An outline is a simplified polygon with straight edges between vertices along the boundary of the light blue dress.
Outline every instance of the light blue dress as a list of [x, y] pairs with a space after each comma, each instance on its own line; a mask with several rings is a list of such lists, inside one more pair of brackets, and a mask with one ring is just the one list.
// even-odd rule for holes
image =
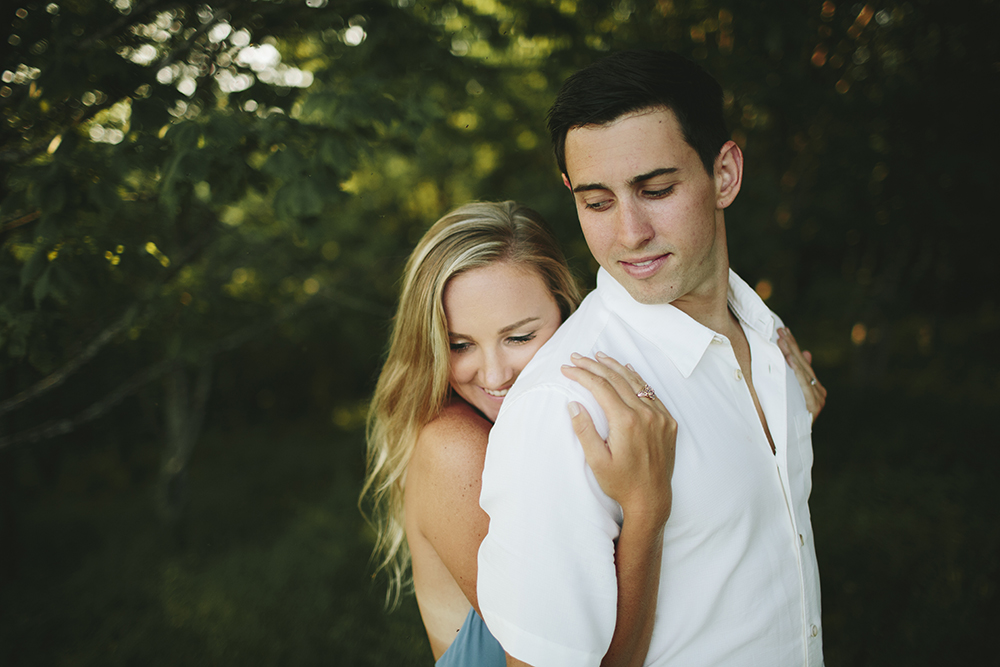
[[436, 663], [436, 667], [504, 667], [506, 663], [505, 654], [499, 643], [493, 636], [474, 609], [471, 608], [459, 632], [450, 646]]

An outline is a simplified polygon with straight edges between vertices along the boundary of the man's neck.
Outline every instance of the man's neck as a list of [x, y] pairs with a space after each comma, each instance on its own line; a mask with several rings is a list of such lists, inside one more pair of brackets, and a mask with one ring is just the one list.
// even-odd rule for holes
[[738, 322], [728, 308], [729, 278], [728, 265], [720, 278], [711, 285], [705, 286], [697, 293], [686, 295], [673, 301], [674, 306], [702, 325], [720, 334], [730, 337], [733, 331], [733, 327], [739, 327]]

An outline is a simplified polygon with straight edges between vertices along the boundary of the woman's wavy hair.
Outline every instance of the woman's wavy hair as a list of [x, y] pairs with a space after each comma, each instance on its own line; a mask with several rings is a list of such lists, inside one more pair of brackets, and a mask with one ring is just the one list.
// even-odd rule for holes
[[407, 468], [421, 429], [438, 415], [449, 399], [450, 349], [442, 295], [449, 280], [466, 271], [504, 261], [536, 269], [557, 302], [563, 321], [580, 304], [580, 292], [561, 251], [539, 213], [514, 201], [468, 203], [443, 216], [425, 233], [405, 265], [402, 288], [385, 361], [370, 405], [367, 427], [367, 474], [358, 504], [377, 532], [373, 556], [377, 571], [386, 570], [389, 577], [386, 606], [395, 607], [404, 589], [413, 585], [409, 574], [410, 554], [404, 532], [403, 495]]

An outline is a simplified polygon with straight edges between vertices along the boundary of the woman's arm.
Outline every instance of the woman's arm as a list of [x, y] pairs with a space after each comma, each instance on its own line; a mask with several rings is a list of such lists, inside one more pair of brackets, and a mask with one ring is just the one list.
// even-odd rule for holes
[[672, 506], [671, 478], [673, 473], [677, 423], [658, 399], [636, 396], [646, 384], [636, 372], [601, 353], [596, 361], [577, 355], [573, 355], [574, 366], [564, 366], [563, 373], [592, 392], [608, 419], [609, 433], [606, 441], [599, 436], [588, 413], [576, 402], [569, 404], [572, 421], [588, 462], [604, 492], [621, 505], [624, 518], [615, 553], [618, 599], [615, 632], [601, 665], [642, 665], [648, 650], [654, 624], [663, 545], [663, 530]]
[[478, 548], [488, 530], [489, 517], [479, 506], [482, 473], [489, 431], [492, 424], [463, 401], [457, 399], [421, 431], [408, 474], [406, 507], [421, 535], [433, 548], [471, 605], [479, 612], [476, 585]]
[[[616, 627], [612, 642], [603, 664], [641, 664], [649, 647], [659, 579], [662, 529], [670, 510], [670, 486], [676, 424], [659, 402], [634, 396], [644, 383], [638, 375], [606, 357], [603, 364], [581, 358], [577, 374], [583, 385], [592, 391], [607, 415], [611, 429], [607, 445], [597, 434], [584, 410], [573, 419], [574, 427], [585, 444], [584, 451], [603, 488], [623, 506], [625, 520], [616, 548], [616, 569], [619, 588]], [[407, 485], [408, 509], [418, 516], [420, 534], [427, 539], [477, 612], [476, 581], [478, 547], [488, 527], [488, 517], [478, 504], [489, 423], [464, 403], [455, 403], [421, 433]], [[581, 367], [590, 364], [591, 371]]]

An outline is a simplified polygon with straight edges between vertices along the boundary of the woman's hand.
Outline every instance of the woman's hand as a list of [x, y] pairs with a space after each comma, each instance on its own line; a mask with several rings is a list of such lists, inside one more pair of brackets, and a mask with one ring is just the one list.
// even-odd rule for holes
[[812, 415], [814, 422], [825, 405], [828, 392], [818, 380], [811, 366], [812, 356], [809, 351], [800, 351], [796, 341], [789, 329], [779, 327], [777, 344], [784, 355], [787, 362], [795, 374], [805, 397], [807, 408]]
[[634, 370], [601, 353], [597, 353], [595, 360], [576, 354], [572, 355], [573, 366], [562, 366], [562, 373], [591, 392], [607, 416], [610, 431], [606, 441], [599, 436], [588, 413], [577, 401], [569, 404], [573, 427], [582, 445], [586, 459], [603, 491], [622, 506], [626, 522], [642, 521], [656, 532], [662, 528], [669, 516], [672, 502], [671, 481], [674, 465], [677, 424], [659, 399], [639, 396], [646, 383]]

